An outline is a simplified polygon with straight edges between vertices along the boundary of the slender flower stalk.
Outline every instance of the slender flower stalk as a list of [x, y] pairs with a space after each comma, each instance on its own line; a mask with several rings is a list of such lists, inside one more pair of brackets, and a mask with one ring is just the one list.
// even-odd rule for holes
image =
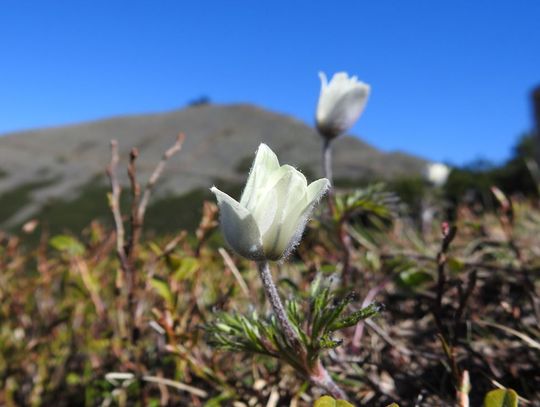
[[323, 173], [325, 178], [329, 180], [331, 185], [333, 185], [332, 157], [331, 139], [324, 138], [323, 142], [322, 153], [323, 169]]
[[336, 212], [334, 201], [333, 177], [332, 164], [332, 149], [331, 145], [332, 139], [324, 138], [323, 141], [322, 153], [323, 171], [324, 177], [329, 180], [330, 186], [326, 197], [328, 204], [328, 209], [330, 217], [333, 218]]
[[[333, 186], [332, 157], [332, 151], [331, 144], [333, 140], [348, 131], [360, 117], [366, 105], [370, 92], [370, 86], [358, 80], [356, 76], [349, 77], [348, 73], [342, 72], [336, 73], [329, 82], [325, 74], [320, 71], [321, 88], [316, 113], [316, 127], [323, 140], [322, 153], [323, 171], [325, 176]], [[337, 234], [343, 250], [343, 285], [347, 282], [349, 272], [351, 255], [350, 238], [346, 230], [346, 219], [340, 218], [337, 230]], [[336, 209], [334, 201], [333, 187], [328, 192], [328, 201], [329, 211], [332, 218], [336, 218]]]
[[273, 311], [284, 334], [292, 348], [296, 351], [298, 355], [303, 362], [306, 373], [310, 381], [317, 386], [324, 389], [334, 397], [342, 399], [347, 399], [347, 395], [334, 381], [319, 359], [315, 359], [315, 363], [310, 363], [306, 350], [302, 345], [300, 338], [289, 319], [279, 296], [278, 292], [271, 275], [269, 264], [267, 261], [261, 261], [257, 263], [266, 296], [272, 307]]
[[277, 319], [279, 324], [291, 346], [298, 351], [302, 349], [300, 339], [297, 333], [290, 322], [285, 309], [280, 298], [276, 287], [273, 281], [268, 261], [259, 261], [257, 264], [259, 273], [262, 281], [266, 296], [272, 307], [272, 309]]

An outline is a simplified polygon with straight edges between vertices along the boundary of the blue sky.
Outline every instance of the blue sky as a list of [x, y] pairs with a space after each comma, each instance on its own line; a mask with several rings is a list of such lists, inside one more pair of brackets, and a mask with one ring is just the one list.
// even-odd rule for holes
[[431, 159], [460, 164], [481, 157], [497, 161], [507, 158], [518, 136], [533, 126], [529, 95], [532, 87], [540, 84], [540, 0], [368, 1], [215, 1], [211, 2], [153, 1], [39, 1], [9, 0], [2, 2], [0, 17], [0, 133], [22, 129], [71, 123], [122, 114], [163, 111], [180, 107], [205, 94], [215, 103], [248, 102], [291, 115], [312, 125], [319, 88], [318, 71], [334, 72], [344, 70], [357, 75], [372, 86], [372, 94], [364, 115], [351, 131], [381, 149], [408, 151]]

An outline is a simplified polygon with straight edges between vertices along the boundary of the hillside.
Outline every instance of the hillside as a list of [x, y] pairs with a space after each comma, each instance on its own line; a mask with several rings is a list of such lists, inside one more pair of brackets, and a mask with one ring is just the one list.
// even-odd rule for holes
[[[149, 220], [156, 227], [190, 226], [194, 218], [192, 213], [185, 213], [193, 202], [202, 200], [213, 183], [224, 185], [233, 191], [239, 190], [258, 144], [264, 141], [277, 153], [282, 161], [294, 164], [305, 172], [308, 177], [320, 176], [320, 139], [312, 128], [293, 118], [248, 105], [201, 105], [166, 113], [118, 117], [73, 125], [13, 133], [0, 137], [0, 228], [13, 228], [32, 217], [44, 217], [54, 227], [83, 227], [89, 220], [106, 212], [107, 180], [103, 172], [109, 160], [109, 141], [114, 138], [118, 140], [123, 165], [131, 147], [138, 147], [141, 153], [138, 163], [141, 181], [146, 179], [163, 152], [172, 142], [178, 132], [184, 132], [187, 137], [182, 152], [171, 160], [162, 178], [153, 204], [154, 212], [168, 213], [174, 218]], [[335, 179], [361, 180], [387, 178], [421, 173], [426, 161], [400, 153], [383, 153], [356, 138], [344, 137], [335, 143]]]

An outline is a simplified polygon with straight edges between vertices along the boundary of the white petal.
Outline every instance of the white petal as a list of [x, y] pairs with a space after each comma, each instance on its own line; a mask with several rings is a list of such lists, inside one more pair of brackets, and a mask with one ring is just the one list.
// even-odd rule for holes
[[266, 144], [262, 143], [258, 149], [244, 190], [240, 202], [246, 208], [251, 209], [256, 200], [256, 195], [257, 191], [264, 187], [268, 188], [268, 181], [272, 174], [279, 169], [279, 162], [275, 154]]
[[227, 242], [237, 253], [251, 260], [261, 260], [264, 256], [262, 250], [261, 236], [256, 221], [249, 211], [238, 202], [227, 194], [212, 186], [211, 190], [216, 196], [220, 210], [220, 222], [222, 231]]
[[327, 88], [328, 84], [328, 82], [326, 74], [324, 72], [320, 71], [319, 73], [319, 77], [321, 82], [321, 93]]
[[327, 192], [330, 187], [329, 179], [323, 178], [311, 183], [307, 188], [306, 199], [303, 206], [300, 211], [296, 214], [294, 219], [289, 219], [285, 224], [285, 230], [282, 232], [289, 237], [283, 257], [287, 257], [300, 241], [306, 225], [312, 213], [315, 206], [322, 197]]
[[260, 189], [254, 194], [255, 198], [252, 207], [251, 212], [258, 226], [261, 236], [265, 234], [275, 221], [278, 203], [277, 202], [277, 195], [274, 188], [265, 188], [264, 190]]
[[330, 187], [330, 183], [328, 179], [324, 178], [315, 181], [310, 184], [307, 189], [307, 195], [308, 203], [311, 204], [311, 203], [316, 204], [324, 195]]
[[[262, 234], [262, 238], [265, 255], [272, 260], [278, 260], [283, 254], [291, 237], [287, 232], [290, 229], [288, 225], [293, 217], [300, 212], [302, 205], [306, 200], [307, 184], [305, 177], [298, 171], [290, 166], [284, 166], [280, 168], [282, 176], [274, 188], [277, 196], [277, 206], [276, 217], [273, 223], [266, 233]], [[293, 223], [297, 219], [292, 219]]]

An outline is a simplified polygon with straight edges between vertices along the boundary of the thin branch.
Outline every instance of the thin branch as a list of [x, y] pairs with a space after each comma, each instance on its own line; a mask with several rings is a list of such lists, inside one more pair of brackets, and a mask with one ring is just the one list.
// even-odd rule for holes
[[185, 137], [184, 133], [179, 133], [176, 140], [175, 144], [171, 147], [164, 153], [162, 158], [154, 170], [147, 183], [140, 203], [138, 209], [137, 219], [142, 223], [144, 220], [146, 210], [151, 193], [156, 183], [164, 169], [167, 162], [172, 156], [181, 150]]
[[164, 169], [168, 159], [180, 150], [185, 137], [183, 134], [179, 134], [174, 145], [166, 151], [150, 177], [141, 200], [141, 187], [137, 181], [136, 162], [139, 154], [137, 149], [133, 148], [130, 153], [130, 158], [127, 171], [131, 186], [132, 198], [130, 218], [130, 231], [126, 241], [126, 237], [120, 205], [121, 187], [118, 180], [117, 169], [119, 160], [118, 149], [118, 144], [116, 140], [111, 140], [111, 161], [107, 169], [112, 191], [109, 195], [109, 202], [115, 223], [116, 235], [116, 251], [120, 260], [127, 302], [126, 318], [133, 342], [137, 336], [136, 321], [133, 317], [136, 313], [135, 292], [137, 285], [137, 276], [135, 272], [135, 263], [137, 247], [141, 237], [145, 213], [152, 190]]
[[[156, 376], [144, 375], [140, 378], [144, 381], [159, 384], [165, 385], [183, 391], [190, 393], [198, 397], [204, 398], [208, 397], [208, 393], [201, 389], [186, 384], [181, 382], [168, 379]], [[117, 385], [118, 381], [132, 381], [137, 379], [136, 375], [132, 373], [114, 372], [105, 374], [105, 379], [113, 384]]]
[[468, 302], [473, 292], [476, 285], [477, 277], [477, 272], [478, 271], [474, 270], [468, 274], [467, 283], [465, 291], [460, 293], [459, 298], [459, 305], [454, 317], [454, 343], [457, 343], [458, 338], [459, 326], [461, 322], [462, 317]]
[[248, 287], [245, 281], [241, 275], [238, 269], [232, 260], [232, 259], [225, 249], [220, 247], [218, 251], [222, 257], [225, 263], [229, 268], [236, 279], [240, 287], [244, 293], [247, 298], [251, 300], [252, 298], [249, 291]]
[[129, 272], [130, 266], [126, 255], [124, 242], [125, 232], [120, 207], [120, 200], [121, 188], [118, 180], [117, 171], [117, 166], [119, 161], [118, 148], [118, 144], [116, 140], [111, 140], [111, 161], [107, 169], [107, 174], [110, 180], [112, 192], [109, 195], [109, 204], [114, 218], [116, 233], [116, 251], [121, 263], [122, 268], [125, 273]]
[[159, 377], [153, 376], [144, 376], [141, 378], [145, 381], [154, 383], [161, 384], [172, 387], [179, 390], [188, 392], [198, 397], [204, 398], [208, 397], [208, 393], [201, 389], [185, 384], [181, 382]]
[[142, 224], [138, 218], [138, 208], [140, 196], [140, 186], [137, 181], [136, 170], [136, 163], [139, 153], [137, 148], [132, 148], [130, 154], [130, 158], [128, 166], [128, 174], [131, 186], [132, 197], [130, 221], [131, 232], [129, 241], [128, 241], [126, 249], [130, 263], [132, 264], [135, 257], [136, 242], [137, 243], [141, 232]]

